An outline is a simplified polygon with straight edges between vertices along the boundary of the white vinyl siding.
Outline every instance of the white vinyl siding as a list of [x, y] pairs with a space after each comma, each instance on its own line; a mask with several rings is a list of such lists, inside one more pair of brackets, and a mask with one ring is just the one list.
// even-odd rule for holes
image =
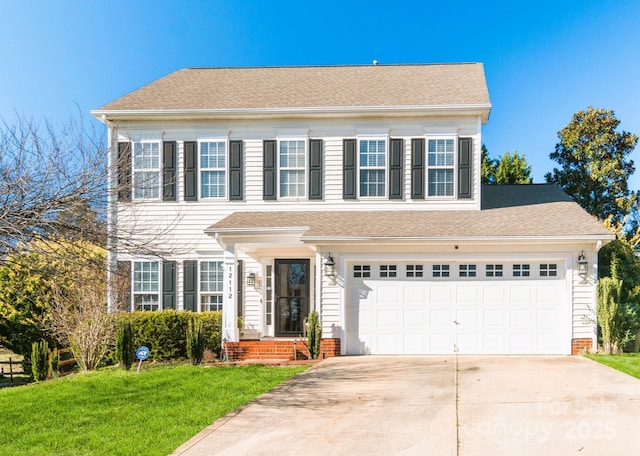
[[455, 175], [454, 171], [455, 159], [455, 143], [454, 139], [428, 139], [428, 145], [427, 149], [428, 159], [428, 177], [427, 175], [428, 196], [433, 197], [453, 197], [454, 193]]
[[279, 171], [279, 198], [306, 198], [306, 141], [302, 140], [280, 140], [278, 153]]
[[226, 142], [222, 141], [204, 141], [199, 143], [200, 177], [200, 186], [201, 198], [226, 198], [227, 178], [227, 163]]
[[159, 263], [154, 261], [135, 261], [133, 271], [133, 288], [134, 310], [146, 310], [151, 311], [159, 309], [159, 292], [160, 288], [159, 269]]
[[133, 172], [134, 194], [134, 199], [159, 199], [160, 195], [160, 142], [138, 142], [134, 143], [133, 160]]
[[200, 311], [215, 311], [222, 310], [223, 294], [223, 263], [219, 261], [200, 261], [200, 279], [199, 283], [200, 295]]
[[386, 188], [387, 165], [386, 140], [382, 139], [360, 139], [358, 152], [359, 176], [359, 197], [385, 197], [387, 193]]

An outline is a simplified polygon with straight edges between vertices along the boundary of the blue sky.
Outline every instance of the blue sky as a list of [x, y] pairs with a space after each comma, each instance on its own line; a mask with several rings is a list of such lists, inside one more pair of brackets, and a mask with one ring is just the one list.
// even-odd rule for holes
[[[566, 125], [574, 112], [590, 106], [614, 109], [623, 129], [640, 135], [640, 0], [503, 1], [365, 1], [218, 1], [112, 0], [103, 2], [70, 0], [49, 1], [1, 0], [0, 5], [0, 43], [3, 68], [0, 72], [0, 116], [10, 122], [15, 113], [61, 122], [94, 109], [179, 68], [192, 67], [342, 64], [403, 63], [484, 62], [493, 108], [482, 136], [492, 158], [515, 150], [525, 154], [533, 168], [534, 182], [543, 182], [543, 175], [555, 165], [547, 158], [557, 142], [557, 131]], [[640, 146], [632, 155], [639, 170], [631, 181], [633, 188], [640, 189]]]

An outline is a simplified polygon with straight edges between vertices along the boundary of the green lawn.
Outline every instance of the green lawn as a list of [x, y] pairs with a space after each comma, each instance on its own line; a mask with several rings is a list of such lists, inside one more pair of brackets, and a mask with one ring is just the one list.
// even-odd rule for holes
[[588, 358], [640, 379], [640, 353], [630, 353], [626, 354], [607, 355], [599, 354], [587, 354], [583, 356]]
[[0, 455], [166, 455], [218, 418], [303, 371], [307, 367], [269, 367], [253, 365], [233, 367], [216, 367], [168, 366], [151, 368], [138, 374], [115, 369], [71, 376], [15, 388], [0, 389], [0, 427], [2, 435], [0, 442]]

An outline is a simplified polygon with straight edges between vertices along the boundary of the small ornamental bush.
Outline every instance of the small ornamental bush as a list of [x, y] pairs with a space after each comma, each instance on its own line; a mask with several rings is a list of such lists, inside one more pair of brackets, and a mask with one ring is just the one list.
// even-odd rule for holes
[[32, 342], [31, 364], [32, 372], [35, 381], [44, 381], [47, 377], [48, 367], [48, 345], [46, 341]]
[[203, 324], [202, 320], [194, 316], [194, 317], [189, 320], [186, 334], [187, 350], [187, 355], [194, 366], [200, 364], [203, 358], [205, 347], [205, 338]]
[[56, 377], [58, 376], [59, 364], [59, 355], [58, 350], [59, 349], [55, 348], [49, 352], [49, 368], [52, 377]]
[[134, 361], [136, 347], [134, 345], [134, 336], [131, 321], [128, 319], [122, 319], [119, 323], [116, 342], [115, 356], [121, 367], [129, 371]]
[[309, 314], [308, 320], [307, 337], [307, 343], [310, 356], [310, 359], [317, 359], [319, 355], [320, 351], [320, 347], [322, 335], [322, 328], [319, 319], [318, 311], [314, 310]]

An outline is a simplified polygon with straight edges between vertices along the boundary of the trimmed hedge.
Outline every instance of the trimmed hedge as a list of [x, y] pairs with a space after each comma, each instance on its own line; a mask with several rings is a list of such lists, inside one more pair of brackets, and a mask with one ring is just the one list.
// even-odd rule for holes
[[133, 329], [133, 335], [134, 347], [147, 346], [150, 350], [149, 361], [161, 361], [175, 359], [183, 359], [187, 358], [186, 341], [186, 334], [189, 320], [193, 318], [202, 319], [205, 338], [205, 348], [211, 350], [214, 354], [219, 354], [221, 345], [221, 329], [222, 315], [220, 311], [196, 313], [185, 311], [166, 310], [158, 312], [140, 311], [129, 313], [122, 313], [119, 318], [129, 320]]

